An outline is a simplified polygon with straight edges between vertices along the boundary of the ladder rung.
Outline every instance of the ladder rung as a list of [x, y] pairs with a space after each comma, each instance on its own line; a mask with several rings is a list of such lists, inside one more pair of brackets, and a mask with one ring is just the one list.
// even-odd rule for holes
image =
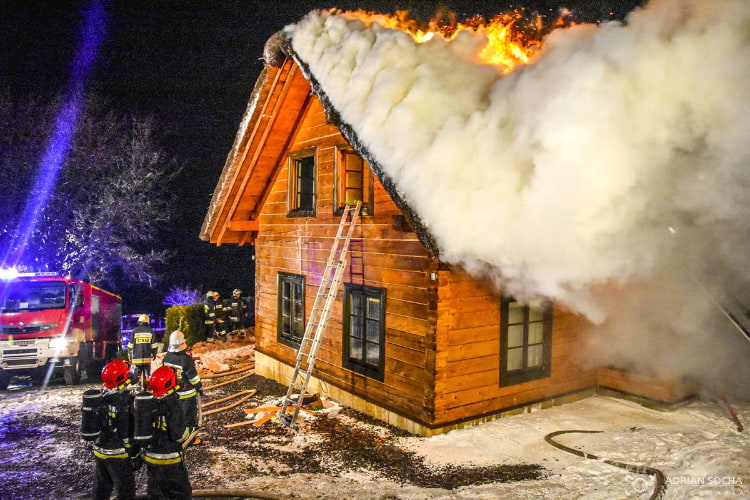
[[[288, 388], [286, 397], [281, 411], [283, 419], [288, 419], [284, 424], [291, 427], [298, 413], [310, 374], [314, 366], [316, 353], [328, 319], [328, 314], [330, 310], [342, 279], [342, 272], [346, 266], [347, 246], [359, 245], [360, 249], [363, 243], [363, 238], [352, 238], [353, 231], [363, 203], [359, 200], [353, 205], [346, 204], [323, 276], [329, 277], [322, 278], [314, 304], [310, 314], [307, 327], [299, 348], [294, 374]], [[358, 259], [363, 268], [362, 257], [350, 254], [351, 263]], [[299, 394], [297, 403], [290, 401], [293, 390]], [[286, 409], [291, 406], [296, 406], [295, 412], [290, 415], [285, 414]], [[317, 307], [321, 298], [326, 298], [324, 307]], [[364, 272], [354, 271], [350, 273], [364, 276]], [[344, 240], [344, 245], [339, 247], [338, 240]], [[307, 369], [302, 368], [307, 357]], [[346, 219], [351, 213], [351, 220]], [[309, 344], [312, 339], [312, 345]]]

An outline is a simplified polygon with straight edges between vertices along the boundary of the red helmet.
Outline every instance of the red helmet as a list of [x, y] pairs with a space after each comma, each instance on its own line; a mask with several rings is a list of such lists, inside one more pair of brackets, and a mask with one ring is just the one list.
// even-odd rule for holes
[[111, 389], [118, 387], [129, 382], [129, 366], [124, 360], [114, 360], [107, 364], [102, 370], [101, 375], [104, 387]]
[[149, 380], [149, 387], [155, 397], [160, 397], [169, 394], [175, 390], [177, 386], [175, 373], [172, 369], [166, 366], [163, 366], [156, 369], [151, 376]]

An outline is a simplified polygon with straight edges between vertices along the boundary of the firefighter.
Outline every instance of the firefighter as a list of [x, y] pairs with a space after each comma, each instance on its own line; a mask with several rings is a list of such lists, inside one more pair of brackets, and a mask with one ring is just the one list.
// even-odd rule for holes
[[227, 319], [230, 308], [228, 301], [223, 301], [219, 292], [214, 292], [213, 298], [214, 302], [215, 320], [215, 328], [216, 336], [226, 342], [228, 324]]
[[134, 471], [140, 468], [140, 449], [132, 440], [133, 426], [132, 410], [133, 398], [126, 388], [130, 381], [128, 364], [122, 360], [113, 360], [104, 367], [101, 374], [104, 388], [98, 405], [89, 412], [82, 412], [84, 418], [94, 419], [97, 432], [93, 445], [95, 461], [92, 495], [92, 499], [109, 499], [114, 488], [118, 499], [136, 499]]
[[202, 394], [202, 382], [193, 359], [186, 343], [185, 337], [182, 331], [176, 330], [170, 334], [169, 340], [168, 351], [163, 360], [163, 366], [167, 366], [175, 371], [178, 387], [179, 400], [186, 422], [190, 436], [185, 444], [200, 444], [201, 440], [197, 436], [200, 424], [200, 398]]
[[217, 292], [212, 291], [208, 291], [204, 300], [204, 322], [206, 333], [206, 340], [209, 342], [213, 342], [216, 336], [216, 302], [214, 297]]
[[156, 369], [149, 379], [149, 386], [154, 397], [154, 410], [152, 416], [152, 436], [145, 447], [144, 456], [148, 472], [147, 499], [192, 499], [192, 490], [187, 471], [183, 461], [182, 444], [189, 435], [176, 391], [178, 386], [174, 371], [170, 367], [163, 366]]
[[228, 317], [230, 325], [230, 331], [234, 332], [242, 329], [244, 338], [244, 329], [246, 329], [248, 325], [248, 303], [244, 297], [242, 297], [242, 291], [239, 289], [234, 289], [232, 293], [232, 297], [229, 301], [229, 308]]
[[151, 371], [151, 362], [154, 356], [153, 348], [154, 340], [154, 334], [150, 327], [150, 317], [146, 314], [141, 314], [138, 319], [138, 325], [133, 330], [131, 335], [130, 350], [130, 356], [134, 371], [134, 376], [142, 389], [144, 388]]

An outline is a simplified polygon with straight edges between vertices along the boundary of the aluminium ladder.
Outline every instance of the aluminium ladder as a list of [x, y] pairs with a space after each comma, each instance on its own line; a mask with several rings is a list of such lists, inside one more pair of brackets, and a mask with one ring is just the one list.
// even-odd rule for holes
[[[333, 305], [341, 283], [346, 263], [347, 254], [352, 235], [360, 214], [362, 202], [358, 200], [355, 205], [346, 204], [341, 219], [320, 284], [300, 345], [297, 356], [294, 371], [279, 413], [279, 419], [282, 424], [293, 429], [293, 425], [304, 403], [305, 391], [309, 382], [315, 363], [316, 357], [328, 319], [329, 313]], [[294, 407], [293, 412], [288, 416], [287, 411], [290, 406]], [[293, 394], [297, 394], [296, 400], [292, 399]]]

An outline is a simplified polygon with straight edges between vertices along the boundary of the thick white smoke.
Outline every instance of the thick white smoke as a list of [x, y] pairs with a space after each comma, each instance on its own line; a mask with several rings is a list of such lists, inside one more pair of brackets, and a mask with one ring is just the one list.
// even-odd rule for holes
[[608, 361], [652, 366], [665, 349], [680, 344], [673, 368], [688, 375], [704, 353], [723, 350], [707, 339], [729, 323], [717, 317], [714, 301], [750, 282], [750, 3], [745, 0], [657, 0], [630, 14], [625, 24], [577, 25], [551, 33], [534, 62], [503, 76], [497, 68], [477, 62], [485, 38], [465, 32], [450, 42], [438, 37], [419, 45], [407, 34], [340, 15], [313, 13], [287, 29], [296, 53], [306, 63], [345, 122], [350, 124], [436, 238], [442, 259], [495, 278], [499, 286], [523, 300], [550, 299], [588, 317], [601, 331], [593, 340], [599, 357]]

